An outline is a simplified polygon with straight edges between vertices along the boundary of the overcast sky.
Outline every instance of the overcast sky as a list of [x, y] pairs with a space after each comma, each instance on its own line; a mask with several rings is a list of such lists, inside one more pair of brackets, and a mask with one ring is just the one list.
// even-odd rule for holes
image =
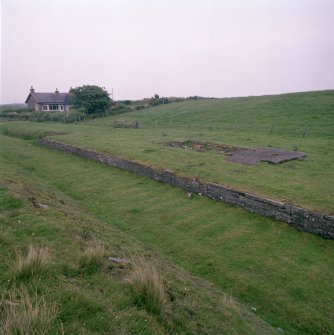
[[311, 90], [334, 89], [334, 0], [56, 0], [1, 0], [1, 103], [24, 102], [31, 85], [39, 92], [52, 92], [56, 88], [66, 93], [70, 88], [90, 84], [106, 87], [110, 93], [113, 87], [115, 99], [133, 99], [149, 97], [156, 93], [162, 96], [187, 96], [194, 95], [220, 97], [258, 95]]

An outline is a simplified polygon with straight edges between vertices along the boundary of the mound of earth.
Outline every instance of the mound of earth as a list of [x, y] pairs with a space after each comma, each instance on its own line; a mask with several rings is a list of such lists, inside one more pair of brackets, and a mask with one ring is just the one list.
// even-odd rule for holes
[[166, 143], [167, 146], [176, 147], [180, 147], [189, 150], [194, 150], [200, 152], [204, 152], [210, 150], [214, 150], [228, 157], [228, 160], [236, 163], [240, 163], [249, 165], [253, 165], [262, 162], [268, 162], [274, 164], [276, 164], [296, 159], [302, 159], [306, 156], [304, 153], [296, 151], [292, 151], [270, 147], [266, 148], [252, 148], [254, 149], [232, 147], [227, 145], [212, 143], [207, 142], [207, 143], [195, 141], [179, 141]]

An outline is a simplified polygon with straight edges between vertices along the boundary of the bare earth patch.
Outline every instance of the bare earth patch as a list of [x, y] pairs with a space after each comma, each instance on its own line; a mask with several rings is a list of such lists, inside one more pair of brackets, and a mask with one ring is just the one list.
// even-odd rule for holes
[[174, 142], [170, 142], [165, 145], [175, 147], [180, 147], [189, 150], [193, 150], [203, 152], [210, 150], [215, 150], [224, 155], [228, 157], [228, 160], [237, 163], [252, 165], [262, 162], [268, 162], [274, 164], [282, 163], [288, 161], [296, 159], [302, 159], [306, 156], [304, 153], [296, 151], [292, 151], [275, 148], [267, 147], [269, 148], [255, 148], [251, 149], [245, 148], [239, 148], [223, 145], [212, 143], [207, 143], [188, 141], [178, 141]]
[[290, 151], [274, 148], [265, 148], [245, 149], [241, 148], [231, 152], [228, 159], [233, 162], [251, 165], [256, 164], [260, 162], [268, 162], [274, 164], [280, 163], [296, 159], [302, 159], [305, 157], [305, 153], [294, 151]]

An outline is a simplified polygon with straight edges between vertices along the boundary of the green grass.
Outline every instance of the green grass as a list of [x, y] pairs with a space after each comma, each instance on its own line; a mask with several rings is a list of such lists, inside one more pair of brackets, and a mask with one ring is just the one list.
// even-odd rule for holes
[[49, 252], [47, 248], [41, 247], [37, 248], [32, 245], [29, 245], [25, 254], [19, 253], [16, 255], [16, 259], [13, 263], [11, 267], [15, 280], [20, 281], [28, 280], [30, 277], [35, 276], [42, 275], [47, 269], [50, 257]]
[[[19, 205], [5, 205], [0, 212], [0, 290], [8, 297], [14, 288], [26, 290], [35, 301], [42, 302], [41, 306], [53, 306], [57, 311], [50, 320], [54, 326], [47, 334], [70, 334], [217, 334], [223, 332], [227, 334], [273, 334], [274, 329], [248, 308], [226, 293], [218, 286], [199, 276], [195, 276], [152, 245], [145, 245], [136, 236], [127, 233], [119, 226], [120, 220], [110, 212], [117, 212], [114, 203], [109, 203], [109, 218], [105, 220], [87, 206], [86, 202], [81, 200], [89, 194], [100, 193], [97, 189], [87, 190], [80, 195], [75, 188], [71, 189], [76, 183], [81, 183], [81, 177], [76, 181], [71, 177], [80, 176], [87, 181], [97, 177], [104, 178], [101, 171], [112, 177], [112, 187], [119, 188], [128, 179], [129, 175], [117, 170], [112, 171], [97, 164], [73, 157], [46, 150], [34, 145], [29, 141], [4, 136], [0, 136], [1, 145], [0, 150], [0, 204], [7, 204], [9, 199], [15, 200]], [[125, 279], [129, 277], [130, 269], [129, 265], [115, 264], [107, 260], [108, 256], [127, 258], [129, 254], [141, 255], [147, 263], [158, 270], [162, 277], [168, 301], [158, 317], [145, 306], [140, 305]], [[51, 256], [47, 269], [42, 276], [30, 276], [19, 283], [12, 281], [12, 266], [15, 262], [17, 251], [26, 250], [26, 245], [42, 245], [48, 248]], [[10, 313], [8, 306], [15, 305], [1, 302], [0, 311], [0, 333], [4, 332]], [[42, 321], [42, 316], [37, 315], [38, 327], [48, 327]], [[162, 185], [152, 183], [154, 192], [160, 192]], [[133, 196], [143, 190], [141, 185], [133, 189]], [[33, 203], [41, 203], [49, 206], [42, 208], [36, 207]], [[171, 194], [179, 195], [178, 191], [170, 189]], [[131, 210], [132, 215], [140, 215], [136, 210]], [[123, 198], [124, 203], [129, 203], [132, 199]], [[95, 271], [86, 271], [92, 264]], [[100, 202], [99, 196], [94, 201], [95, 205]], [[98, 248], [93, 246], [103, 246], [103, 252]], [[130, 180], [135, 181], [137, 177], [131, 176]], [[20, 305], [16, 305], [21, 316]], [[138, 221], [131, 218], [133, 225]], [[83, 189], [90, 186], [84, 183]], [[115, 220], [112, 224], [109, 219]], [[46, 316], [48, 311], [44, 310]]]
[[[10, 190], [5, 194], [18, 195], [25, 203], [24, 207], [6, 211], [1, 216], [1, 254], [14, 251], [31, 242], [49, 246], [55, 261], [43, 282], [31, 281], [40, 292], [59, 305], [60, 317], [68, 333], [77, 333], [83, 328], [89, 333], [110, 332], [156, 334], [163, 333], [216, 334], [222, 331], [228, 334], [273, 333], [274, 328], [280, 327], [288, 334], [330, 334], [334, 332], [334, 280], [334, 254], [333, 241], [297, 231], [286, 224], [268, 219], [225, 204], [197, 196], [190, 199], [181, 190], [87, 160], [37, 146], [28, 141], [2, 136], [1, 158], [2, 187]], [[127, 273], [125, 268], [102, 266], [101, 270], [92, 273], [80, 271], [77, 261], [91, 242], [103, 243], [111, 256], [125, 256], [129, 252], [143, 254], [162, 274], [170, 302], [162, 320], [133, 304], [133, 296], [124, 281]], [[32, 196], [39, 202], [50, 205], [50, 210], [35, 209], [27, 199]], [[6, 267], [1, 263], [2, 283], [6, 283]], [[225, 294], [232, 294], [232, 301]]]
[[4, 188], [0, 188], [0, 209], [1, 211], [8, 210], [14, 210], [23, 207], [23, 203], [22, 199], [19, 199], [7, 194], [6, 189]]
[[160, 316], [164, 309], [167, 302], [167, 298], [165, 290], [163, 281], [159, 273], [156, 268], [149, 264], [141, 257], [135, 256], [131, 256], [131, 270], [127, 278], [127, 282], [128, 282], [133, 292], [135, 304], [140, 307], [144, 307], [147, 311]]
[[50, 304], [45, 301], [44, 297], [39, 297], [36, 293], [32, 296], [25, 287], [18, 289], [14, 289], [4, 292], [0, 302], [1, 310], [0, 315], [2, 322], [0, 327], [2, 335], [25, 334], [33, 334], [46, 335], [58, 328], [60, 335], [61, 333], [61, 325], [56, 324], [55, 320], [57, 317], [58, 312], [56, 304]]
[[105, 258], [105, 250], [103, 245], [99, 244], [95, 244], [93, 245], [89, 245], [85, 248], [84, 252], [80, 258], [79, 262], [80, 268], [85, 270], [86, 271], [91, 273], [95, 272], [100, 268], [101, 268], [104, 262]]
[[[54, 139], [91, 149], [140, 161], [158, 167], [176, 171], [179, 174], [219, 183], [252, 193], [308, 208], [322, 213], [333, 214], [334, 200], [332, 193], [334, 186], [334, 157], [332, 149], [334, 145], [334, 90], [271, 96], [225, 99], [215, 99], [180, 102], [129, 113], [122, 114], [122, 119], [139, 121], [141, 129], [115, 129], [111, 126], [115, 120], [119, 119], [118, 115], [73, 125], [67, 125], [44, 123], [40, 124], [25, 122], [8, 123], [3, 125], [7, 133], [19, 136], [21, 131], [24, 137], [28, 133], [38, 137], [50, 131], [67, 133], [62, 135], [52, 135]], [[247, 166], [227, 161], [226, 157], [212, 151], [201, 153], [177, 148], [165, 147], [166, 142], [188, 139], [245, 147], [274, 147], [302, 151], [307, 155], [304, 161], [293, 161], [277, 165], [264, 163], [254, 166]]]

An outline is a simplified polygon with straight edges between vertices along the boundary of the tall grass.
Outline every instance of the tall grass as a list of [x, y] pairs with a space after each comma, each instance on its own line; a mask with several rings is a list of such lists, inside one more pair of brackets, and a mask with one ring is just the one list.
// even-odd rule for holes
[[141, 307], [143, 307], [148, 311], [156, 315], [160, 315], [166, 302], [166, 295], [162, 279], [159, 273], [153, 266], [148, 264], [142, 257], [132, 256], [131, 259], [132, 268], [126, 280], [131, 286], [132, 291], [135, 300], [135, 304]]
[[21, 335], [36, 334], [40, 335], [49, 334], [50, 330], [54, 329], [56, 319], [58, 311], [57, 307], [55, 304], [47, 302], [44, 297], [38, 297], [36, 293], [32, 298], [29, 294], [26, 288], [20, 288], [19, 290], [15, 289], [12, 289], [3, 294], [1, 301], [0, 324], [0, 333], [3, 335]]
[[86, 247], [83, 254], [80, 259], [79, 262], [80, 267], [87, 270], [92, 271], [90, 272], [95, 271], [103, 265], [105, 253], [105, 249], [104, 245], [100, 244], [94, 244]]
[[36, 275], [36, 274], [43, 273], [47, 267], [50, 260], [50, 256], [48, 248], [42, 247], [37, 248], [32, 245], [28, 245], [28, 249], [26, 254], [18, 253], [17, 252], [16, 259], [12, 265], [12, 269], [14, 274], [15, 279], [26, 279]]

